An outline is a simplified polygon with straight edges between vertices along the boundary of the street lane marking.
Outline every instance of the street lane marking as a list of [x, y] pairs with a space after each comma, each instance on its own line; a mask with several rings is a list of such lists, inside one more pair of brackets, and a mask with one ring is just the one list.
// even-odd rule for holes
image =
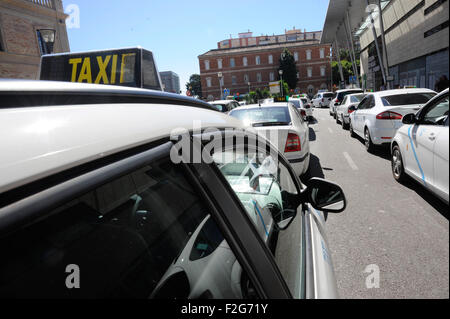
[[343, 152], [343, 154], [347, 161], [350, 167], [354, 170], [358, 170], [358, 168], [350, 156], [347, 152]]
[[333, 133], [332, 129], [328, 127], [329, 132], [332, 134]]

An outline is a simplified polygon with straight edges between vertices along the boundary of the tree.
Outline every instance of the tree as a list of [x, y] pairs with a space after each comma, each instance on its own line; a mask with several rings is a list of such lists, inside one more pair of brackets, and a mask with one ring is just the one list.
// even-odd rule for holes
[[280, 64], [279, 70], [282, 70], [283, 72], [282, 76], [283, 80], [287, 83], [290, 89], [295, 89], [298, 80], [297, 77], [297, 70], [295, 61], [294, 57], [290, 51], [286, 48], [285, 48], [279, 60], [279, 64]]
[[[349, 84], [349, 76], [351, 76], [355, 75], [353, 71], [353, 68], [348, 50], [341, 49], [340, 51], [340, 55], [344, 80], [346, 84]], [[333, 61], [332, 64], [333, 84], [337, 84], [341, 82], [339, 67], [339, 63], [337, 61]], [[359, 68], [360, 63], [359, 59], [356, 60], [357, 66]]]
[[196, 74], [192, 74], [189, 79], [189, 82], [186, 83], [186, 90], [188, 90], [192, 91], [192, 95], [194, 96], [196, 95], [200, 97], [198, 98], [202, 98], [202, 93], [201, 80], [200, 75]]

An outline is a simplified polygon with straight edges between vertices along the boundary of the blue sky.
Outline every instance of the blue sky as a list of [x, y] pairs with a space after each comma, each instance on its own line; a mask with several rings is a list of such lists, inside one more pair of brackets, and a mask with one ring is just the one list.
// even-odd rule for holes
[[216, 1], [195, 0], [191, 1], [165, 0], [63, 0], [64, 7], [74, 4], [80, 8], [80, 28], [68, 28], [70, 48], [73, 52], [89, 50], [104, 49], [135, 46], [139, 45], [153, 52], [159, 71], [173, 71], [179, 75], [181, 89], [185, 92], [185, 84], [192, 73], [199, 73], [198, 55], [217, 47], [217, 42], [229, 38], [231, 34], [234, 38], [241, 32], [252, 31], [253, 35], [270, 34], [283, 34], [285, 29], [305, 29], [309, 31], [322, 30], [329, 0], [298, 0], [270, 1], [266, 0]]

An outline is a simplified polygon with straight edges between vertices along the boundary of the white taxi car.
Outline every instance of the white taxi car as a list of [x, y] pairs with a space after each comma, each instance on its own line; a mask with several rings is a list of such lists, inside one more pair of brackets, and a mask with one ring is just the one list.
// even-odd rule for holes
[[335, 105], [336, 111], [336, 123], [341, 123], [343, 129], [346, 129], [348, 127], [350, 120], [350, 115], [356, 108], [356, 107], [366, 95], [365, 93], [358, 93], [356, 94], [352, 94], [346, 95], [343, 99], [342, 103], [341, 103], [336, 106]]
[[391, 145], [392, 157], [392, 170], [394, 178], [401, 183], [408, 175], [420, 183], [448, 204], [449, 202], [449, 89], [446, 89], [427, 103], [420, 111], [415, 114], [408, 114], [403, 117], [403, 121], [404, 125], [399, 129], [394, 137]]
[[[0, 298], [229, 298], [336, 298], [337, 291], [332, 262], [324, 229], [323, 212], [339, 212], [345, 209], [346, 203], [342, 188], [323, 179], [311, 179], [306, 189], [283, 154], [269, 143], [257, 144], [260, 139], [254, 132], [245, 131], [242, 122], [215, 110], [206, 102], [165, 92], [116, 86], [44, 81], [6, 81], [0, 81], [0, 242]], [[297, 140], [293, 137], [285, 147], [297, 149]], [[202, 129], [195, 127], [197, 122], [202, 122]]]
[[305, 174], [309, 168], [310, 155], [309, 138], [309, 127], [297, 109], [291, 102], [276, 102], [274, 103], [267, 103], [259, 105], [258, 104], [241, 107], [230, 112], [229, 115], [243, 121], [245, 126], [251, 126], [260, 134], [269, 140], [280, 152], [284, 154], [291, 164], [298, 176]]
[[428, 89], [397, 89], [370, 93], [360, 102], [355, 111], [350, 114], [350, 135], [353, 137], [357, 135], [364, 139], [366, 150], [370, 152], [374, 150], [375, 145], [390, 144], [396, 132], [402, 125], [402, 120], [403, 116], [409, 113], [417, 111], [437, 93]]

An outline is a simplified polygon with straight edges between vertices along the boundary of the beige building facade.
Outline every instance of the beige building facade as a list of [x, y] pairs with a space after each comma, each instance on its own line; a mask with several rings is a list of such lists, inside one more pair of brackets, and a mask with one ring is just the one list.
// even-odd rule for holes
[[[391, 0], [383, 11], [383, 19], [389, 70], [389, 74], [392, 78], [392, 87], [399, 87], [408, 86], [425, 87], [435, 89], [436, 82], [442, 75], [449, 76], [449, 2], [445, 0]], [[382, 76], [379, 65], [372, 29], [368, 28], [360, 35], [361, 55], [361, 73], [364, 83], [368, 89], [378, 90], [382, 84]], [[380, 36], [381, 32], [378, 18], [375, 22], [377, 36]]]
[[66, 52], [70, 51], [65, 21], [68, 16], [64, 13], [62, 0], [0, 0], [0, 78], [37, 79], [39, 68], [40, 58], [43, 53], [42, 46], [42, 40], [39, 34], [39, 30], [44, 29], [50, 29], [55, 30], [55, 40], [53, 50], [54, 53]]

